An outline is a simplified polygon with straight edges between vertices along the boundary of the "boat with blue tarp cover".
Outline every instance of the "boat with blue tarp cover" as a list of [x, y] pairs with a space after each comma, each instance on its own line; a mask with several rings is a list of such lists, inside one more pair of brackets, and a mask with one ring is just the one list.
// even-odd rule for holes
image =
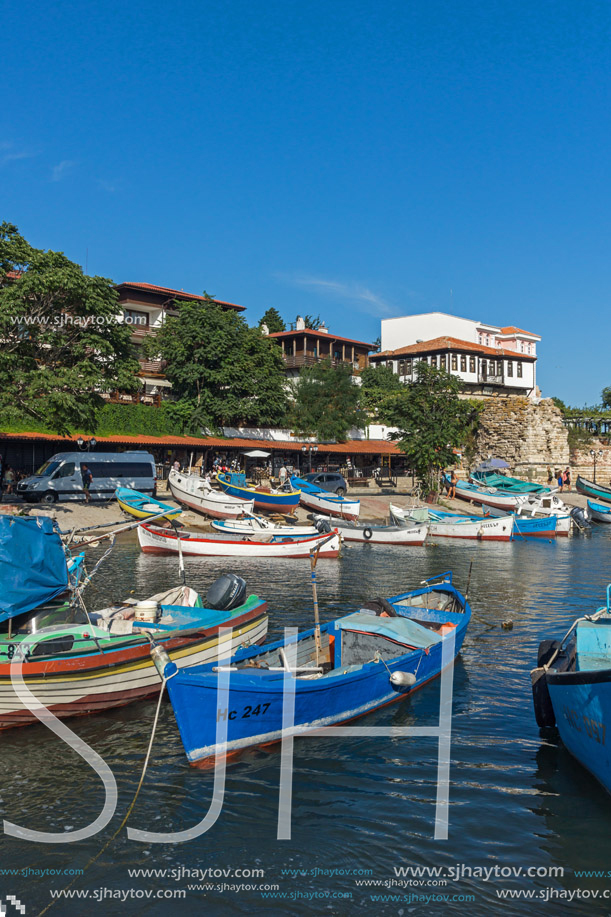
[[526, 493], [548, 493], [553, 490], [548, 486], [504, 475], [497, 472], [491, 471], [476, 470], [471, 474], [470, 479], [472, 482], [485, 487], [494, 487], [507, 493], [525, 494]]
[[[435, 677], [453, 661], [463, 641], [472, 612], [466, 598], [453, 586], [451, 572], [414, 590], [365, 603], [350, 614], [292, 637], [218, 658], [217, 665], [207, 664], [176, 673], [170, 663], [163, 672], [186, 754], [192, 764], [218, 754], [231, 754], [249, 746], [265, 744], [354, 719], [387, 704], [400, 701]], [[294, 698], [293, 721], [286, 718], [286, 697]]]
[[293, 474], [290, 479], [293, 487], [301, 492], [300, 503], [305, 507], [327, 515], [351, 521], [358, 520], [360, 512], [360, 501], [356, 499], [350, 499], [342, 495], [327, 491], [315, 484]]
[[557, 727], [564, 745], [601, 783], [611, 793], [611, 745], [607, 731], [611, 726], [611, 584], [606, 593], [606, 605], [601, 607], [594, 613], [577, 619], [562, 640], [543, 640], [539, 646], [538, 665], [531, 673], [535, 715], [539, 727]]
[[220, 471], [216, 477], [218, 484], [225, 493], [243, 500], [254, 500], [254, 509], [259, 510], [273, 512], [285, 515], [293, 514], [299, 503], [300, 492], [291, 488], [275, 490], [270, 487], [255, 486], [247, 484], [245, 474], [233, 472], [225, 473]]

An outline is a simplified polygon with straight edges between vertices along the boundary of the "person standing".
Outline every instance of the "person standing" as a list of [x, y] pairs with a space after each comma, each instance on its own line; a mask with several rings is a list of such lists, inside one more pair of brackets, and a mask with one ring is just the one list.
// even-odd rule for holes
[[558, 471], [556, 473], [557, 482], [560, 494], [561, 493], [563, 492], [564, 481], [564, 477], [562, 472]]
[[548, 464], [547, 471], [547, 485], [551, 485], [553, 481], [553, 475], [551, 467]]
[[453, 468], [451, 472], [449, 493], [448, 494], [449, 498], [456, 499], [456, 487], [458, 480], [455, 468]]
[[564, 473], [564, 483], [569, 493], [571, 490], [571, 477], [570, 468], [567, 466]]
[[4, 481], [6, 484], [6, 494], [9, 495], [13, 493], [13, 487], [15, 480], [15, 473], [10, 465], [6, 466], [6, 470], [4, 473]]
[[91, 471], [86, 464], [81, 464], [81, 472], [83, 488], [85, 495], [85, 499], [88, 504], [90, 501], [90, 488], [93, 480], [93, 476]]
[[283, 464], [279, 471], [279, 478], [281, 488], [285, 483], [287, 478], [288, 473], [286, 468]]

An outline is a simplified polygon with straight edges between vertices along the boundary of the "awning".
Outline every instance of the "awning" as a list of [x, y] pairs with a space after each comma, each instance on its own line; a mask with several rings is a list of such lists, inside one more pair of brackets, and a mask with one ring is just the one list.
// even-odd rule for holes
[[171, 383], [165, 379], [158, 379], [147, 377], [140, 377], [142, 382], [146, 385], [153, 387], [164, 388], [172, 388]]
[[253, 450], [243, 453], [246, 457], [254, 458], [264, 458], [269, 457], [271, 453], [260, 450]]

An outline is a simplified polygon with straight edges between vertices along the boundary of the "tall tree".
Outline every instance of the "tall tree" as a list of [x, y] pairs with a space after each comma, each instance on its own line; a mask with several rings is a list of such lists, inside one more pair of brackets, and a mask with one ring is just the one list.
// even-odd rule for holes
[[611, 387], [605, 387], [602, 391], [601, 395], [601, 399], [603, 408], [607, 409], [611, 409]]
[[345, 441], [350, 428], [363, 424], [363, 414], [359, 406], [359, 389], [352, 381], [352, 370], [350, 366], [341, 364], [335, 368], [329, 359], [301, 369], [299, 378], [294, 387], [293, 428], [300, 435], [316, 435], [319, 441]]
[[24, 414], [63, 436], [75, 429], [95, 433], [97, 415], [104, 402], [99, 392], [118, 388], [128, 392], [137, 390], [136, 374], [139, 368], [130, 339], [130, 328], [116, 320], [120, 310], [113, 282], [106, 278], [88, 276], [62, 253], [35, 249], [21, 236], [16, 226], [5, 222], [0, 225], [0, 408], [4, 419], [23, 421]]
[[437, 492], [440, 470], [455, 462], [454, 448], [462, 446], [477, 416], [477, 412], [469, 402], [458, 398], [463, 385], [459, 378], [446, 371], [429, 366], [425, 361], [418, 361], [415, 367], [415, 381], [404, 387], [404, 392], [387, 400], [381, 411], [387, 423], [399, 429], [391, 437], [398, 441], [399, 449], [404, 452], [418, 479], [427, 491]]
[[282, 354], [276, 342], [263, 335], [259, 328], [249, 328], [245, 320], [233, 311], [226, 310], [204, 293], [206, 301], [180, 303], [178, 317], [169, 318], [154, 339], [147, 342], [148, 353], [159, 355], [167, 361], [166, 374], [177, 396], [189, 402], [196, 422], [201, 426], [221, 427], [225, 425], [246, 423], [259, 424], [274, 424], [282, 421], [287, 407], [286, 384]]
[[260, 319], [258, 324], [260, 329], [264, 325], [266, 326], [270, 334], [281, 332], [286, 330], [286, 325], [277, 309], [269, 307]]
[[398, 375], [394, 373], [391, 367], [383, 365], [365, 367], [361, 373], [360, 402], [362, 407], [376, 420], [382, 420], [380, 410], [388, 410], [388, 401], [392, 396], [396, 396], [403, 392], [405, 388]]

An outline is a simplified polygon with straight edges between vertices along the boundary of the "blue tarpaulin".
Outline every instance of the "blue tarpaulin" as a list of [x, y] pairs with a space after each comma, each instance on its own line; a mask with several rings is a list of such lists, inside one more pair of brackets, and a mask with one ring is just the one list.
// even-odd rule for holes
[[68, 584], [68, 573], [65, 555], [61, 540], [50, 519], [42, 517], [0, 516], [0, 622], [29, 611], [53, 599], [64, 591]]

